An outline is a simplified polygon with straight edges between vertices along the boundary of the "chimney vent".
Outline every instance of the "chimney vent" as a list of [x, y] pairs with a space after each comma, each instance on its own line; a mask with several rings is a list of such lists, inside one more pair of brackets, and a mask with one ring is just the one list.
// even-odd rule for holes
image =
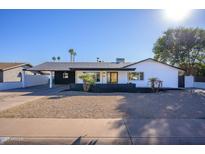
[[125, 62], [125, 58], [116, 58], [116, 63], [124, 63]]

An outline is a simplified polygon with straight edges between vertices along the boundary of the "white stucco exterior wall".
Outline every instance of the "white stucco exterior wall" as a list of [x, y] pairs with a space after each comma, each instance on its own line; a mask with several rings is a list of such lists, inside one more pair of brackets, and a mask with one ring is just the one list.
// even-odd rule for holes
[[[155, 77], [163, 81], [163, 87], [172, 88], [178, 88], [178, 72], [179, 70], [175, 68], [156, 62], [152, 60], [146, 60], [146, 61], [130, 66], [130, 68], [136, 68], [135, 72], [144, 72], [144, 80], [138, 80], [128, 81], [128, 71], [114, 71], [116, 70], [110, 71], [76, 71], [75, 74], [75, 79], [76, 83], [83, 83], [83, 81], [78, 77], [84, 73], [82, 72], [100, 72], [100, 82], [95, 83], [97, 84], [106, 84], [107, 82], [107, 72], [118, 72], [118, 82], [119, 84], [134, 83], [136, 84], [136, 87], [147, 87], [150, 85], [148, 84], [149, 78]], [[105, 76], [103, 78], [103, 72], [104, 72]]]
[[116, 71], [112, 70], [114, 71], [76, 71], [75, 74], [75, 82], [81, 84], [84, 82], [78, 77], [80, 76], [84, 73], [82, 72], [100, 72], [100, 82], [95, 83], [98, 84], [106, 84], [107, 82], [107, 72], [118, 72], [118, 83], [119, 83], [123, 84], [128, 83], [128, 72], [126, 71]]
[[118, 83], [125, 84], [129, 83], [128, 82], [128, 72], [126, 71], [118, 71]]
[[146, 61], [139, 63], [136, 64], [129, 67], [131, 68], [135, 67], [137, 69], [134, 71], [139, 72], [144, 72], [144, 80], [139, 80], [129, 81], [136, 84], [136, 87], [146, 87], [150, 85], [148, 84], [149, 78], [155, 77], [163, 81], [163, 87], [176, 88], [178, 88], [178, 69], [176, 69], [172, 67], [156, 62], [152, 60], [146, 60]]

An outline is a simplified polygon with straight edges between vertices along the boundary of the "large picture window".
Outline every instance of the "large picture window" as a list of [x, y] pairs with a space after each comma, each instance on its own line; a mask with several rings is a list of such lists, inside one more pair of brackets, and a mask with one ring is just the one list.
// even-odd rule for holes
[[131, 80], [144, 80], [144, 73], [142, 72], [129, 72], [128, 75], [128, 79]]
[[93, 76], [95, 80], [95, 82], [100, 82], [100, 72], [84, 72], [82, 73], [86, 73], [92, 75], [93, 75]]

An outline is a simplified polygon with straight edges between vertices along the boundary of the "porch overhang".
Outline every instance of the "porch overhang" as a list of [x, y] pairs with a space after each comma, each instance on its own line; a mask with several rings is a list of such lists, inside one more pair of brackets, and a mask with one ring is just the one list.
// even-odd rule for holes
[[72, 68], [68, 69], [70, 68], [66, 69], [34, 69], [30, 68], [25, 70], [30, 71], [54, 71], [52, 72], [57, 71], [82, 71], [80, 70], [85, 71], [135, 71], [135, 68]]
[[34, 68], [25, 69], [28, 71], [71, 71], [71, 69], [67, 68], [69, 69], [48, 69]]

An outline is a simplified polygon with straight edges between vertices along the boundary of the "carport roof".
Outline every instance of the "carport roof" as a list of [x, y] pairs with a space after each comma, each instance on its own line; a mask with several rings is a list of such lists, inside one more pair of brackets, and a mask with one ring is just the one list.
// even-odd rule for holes
[[47, 62], [43, 63], [34, 67], [28, 69], [26, 70], [33, 71], [60, 71], [77, 70], [123, 70], [135, 70], [135, 68], [128, 68], [124, 67], [132, 63], [125, 62], [125, 63], [107, 62]]

